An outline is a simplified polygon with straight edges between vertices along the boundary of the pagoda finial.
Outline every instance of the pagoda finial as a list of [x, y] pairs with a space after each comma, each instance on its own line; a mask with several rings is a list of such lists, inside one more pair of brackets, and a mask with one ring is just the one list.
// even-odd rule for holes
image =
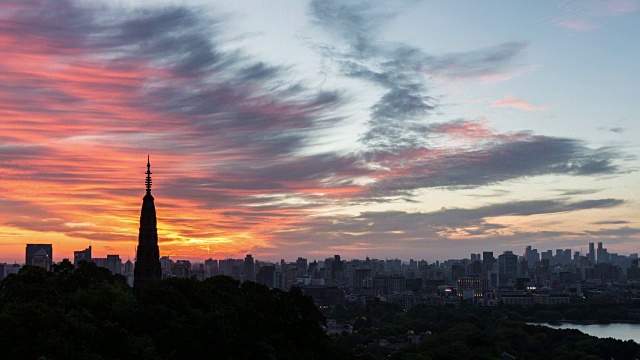
[[152, 181], [150, 175], [152, 174], [150, 170], [150, 163], [149, 156], [148, 154], [147, 170], [146, 174], [147, 176], [145, 181], [146, 189], [147, 194], [150, 194], [151, 190]]

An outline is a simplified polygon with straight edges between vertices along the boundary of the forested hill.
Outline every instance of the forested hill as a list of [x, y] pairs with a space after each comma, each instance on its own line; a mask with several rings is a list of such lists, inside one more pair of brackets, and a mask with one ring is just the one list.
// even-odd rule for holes
[[297, 359], [333, 359], [341, 356], [331, 350], [331, 341], [322, 328], [323, 318], [309, 297], [304, 297], [297, 288], [287, 292], [272, 290], [252, 282], [240, 283], [230, 278], [219, 276], [201, 282], [188, 279], [165, 280], [142, 292], [137, 293], [125, 283], [124, 278], [89, 263], [83, 263], [76, 269], [67, 260], [47, 272], [43, 268], [24, 266], [17, 275], [10, 275], [0, 283], [0, 350], [4, 359]]

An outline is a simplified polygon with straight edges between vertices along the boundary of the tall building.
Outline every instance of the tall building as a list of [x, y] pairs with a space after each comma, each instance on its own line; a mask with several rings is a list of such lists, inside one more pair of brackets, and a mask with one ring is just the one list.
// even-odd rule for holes
[[157, 219], [153, 196], [151, 194], [151, 188], [152, 182], [151, 178], [150, 163], [148, 158], [145, 186], [146, 184], [146, 194], [143, 198], [143, 202], [140, 219], [140, 225], [134, 272], [134, 288], [144, 288], [160, 280], [161, 278], [161, 270], [159, 258], [159, 253], [157, 229]]
[[343, 272], [343, 264], [339, 255], [335, 255], [332, 263], [331, 270], [331, 275], [332, 279], [339, 281], [342, 281], [344, 273]]
[[276, 272], [275, 265], [269, 264], [271, 265], [266, 265], [262, 266], [256, 275], [256, 282], [267, 286], [273, 288], [274, 286], [274, 276]]
[[482, 255], [483, 277], [489, 275], [487, 275], [489, 271], [493, 271], [494, 269], [494, 265], [496, 261], [494, 257], [493, 252], [485, 251]]
[[610, 261], [608, 252], [606, 248], [603, 248], [603, 244], [602, 242], [598, 242], [597, 253], [597, 260], [596, 258], [597, 263], [607, 263]]
[[90, 262], [92, 258], [92, 248], [90, 245], [87, 249], [79, 251], [74, 251], [74, 261], [73, 263], [75, 267], [77, 267], [80, 261], [85, 261]]
[[112, 274], [122, 274], [122, 262], [118, 254], [107, 255], [107, 258], [92, 258], [91, 260], [99, 267], [107, 268]]
[[52, 254], [52, 244], [26, 244], [25, 261], [25, 265], [32, 265], [45, 267], [48, 271], [51, 265], [53, 257]]
[[537, 249], [532, 249], [532, 247], [531, 246], [527, 246], [525, 252], [525, 258], [527, 261], [528, 268], [534, 268], [536, 265], [540, 260], [540, 254], [539, 254]]
[[255, 265], [254, 260], [251, 254], [247, 254], [244, 260], [243, 266], [244, 280], [247, 281], [255, 281]]
[[129, 276], [133, 275], [134, 269], [134, 264], [129, 260], [128, 259], [124, 265], [123, 275], [128, 276]]
[[178, 278], [187, 279], [191, 276], [191, 265], [190, 261], [186, 260], [176, 260], [175, 264], [173, 266], [172, 272], [173, 276]]
[[487, 279], [483, 279], [479, 277], [461, 277], [457, 279], [458, 296], [462, 297], [466, 300], [476, 297], [484, 297], [487, 291], [488, 287], [488, 283]]
[[518, 257], [511, 251], [504, 251], [503, 254], [498, 257], [498, 268], [499, 280], [500, 284], [505, 284], [509, 282], [509, 280], [514, 280], [517, 275], [517, 263]]
[[300, 274], [307, 274], [308, 267], [307, 260], [307, 259], [301, 257], [297, 257], [299, 258], [296, 261], [296, 266]]
[[210, 258], [204, 261], [205, 275], [206, 277], [210, 277], [214, 276], [218, 274], [218, 260], [215, 260]]
[[596, 256], [595, 254], [594, 243], [589, 243], [589, 253], [587, 254], [587, 258], [592, 265], [596, 264], [595, 263]]
[[354, 272], [353, 279], [353, 283], [352, 285], [354, 289], [360, 289], [365, 287], [369, 287], [371, 282], [371, 269], [356, 269]]

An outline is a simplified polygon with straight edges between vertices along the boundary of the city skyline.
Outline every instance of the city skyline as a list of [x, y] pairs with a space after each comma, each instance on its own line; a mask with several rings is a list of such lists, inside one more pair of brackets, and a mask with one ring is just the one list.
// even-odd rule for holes
[[640, 80], [635, 61], [640, 54], [632, 36], [640, 31], [640, 1], [602, 0], [539, 3], [406, 1], [390, 4], [328, 1], [230, 2], [186, 2], [173, 6], [144, 1], [129, 3], [60, 1], [40, 4], [0, 0], [0, 78], [0, 263], [23, 259], [25, 244], [52, 243], [56, 262], [91, 244], [95, 256], [114, 254], [132, 258], [137, 241], [144, 157], [149, 153], [154, 164], [154, 190], [160, 255], [180, 259], [232, 258], [252, 254], [257, 259], [347, 257], [448, 259], [463, 254], [511, 250], [519, 254], [528, 244], [539, 249], [588, 249], [588, 243], [604, 242], [611, 253], [637, 254], [640, 237], [639, 110], [633, 95]]
[[[522, 252], [513, 249], [509, 250], [505, 250], [500, 253], [491, 249], [485, 249], [481, 252], [477, 253], [471, 253], [469, 257], [454, 257], [430, 260], [427, 260], [423, 257], [417, 256], [402, 259], [390, 257], [370, 257], [366, 255], [342, 259], [346, 261], [361, 260], [368, 259], [382, 261], [401, 261], [402, 264], [407, 264], [413, 261], [426, 261], [430, 263], [453, 261], [472, 260], [481, 260], [484, 254], [491, 254], [496, 257], [505, 253], [515, 254], [519, 259], [529, 260], [527, 252], [533, 250], [535, 259], [538, 261], [546, 256], [545, 258], [554, 259], [559, 256], [568, 261], [574, 261], [574, 255], [577, 253], [589, 261], [591, 265], [610, 262], [612, 254], [621, 259], [636, 259], [639, 253], [623, 253], [621, 254], [609, 252], [605, 243], [597, 243], [598, 249], [595, 248], [596, 243], [590, 243], [587, 245], [594, 245], [593, 249], [590, 248], [586, 251], [569, 248], [539, 249], [527, 245]], [[315, 258], [306, 258], [299, 256], [292, 258], [280, 258], [276, 260], [270, 258], [266, 260], [260, 259], [255, 259], [257, 262], [274, 264], [283, 261], [290, 263], [297, 260], [314, 261], [323, 261], [328, 259], [332, 259], [336, 256], [340, 257], [340, 254], [328, 254]], [[91, 254], [92, 248], [90, 245], [87, 249], [80, 249], [73, 251], [73, 256], [61, 255], [58, 259], [65, 260], [71, 260], [75, 265], [78, 256], [83, 260], [89, 261], [96, 258], [91, 256], [86, 257], [85, 253]], [[247, 257], [253, 258], [253, 254], [239, 254], [237, 258], [231, 257], [221, 257], [197, 258], [194, 264], [201, 264], [209, 260], [241, 260]], [[26, 244], [27, 248], [26, 260], [30, 258], [29, 251], [33, 252], [32, 248], [38, 249], [43, 246], [47, 246], [51, 247], [51, 244]], [[192, 261], [195, 259], [182, 258], [161, 254], [160, 259], [169, 259], [179, 261]], [[119, 256], [122, 254], [104, 254], [107, 256]], [[24, 263], [19, 263], [29, 265], [29, 260]], [[132, 260], [127, 257], [127, 262]], [[558, 251], [564, 252], [558, 255]]]

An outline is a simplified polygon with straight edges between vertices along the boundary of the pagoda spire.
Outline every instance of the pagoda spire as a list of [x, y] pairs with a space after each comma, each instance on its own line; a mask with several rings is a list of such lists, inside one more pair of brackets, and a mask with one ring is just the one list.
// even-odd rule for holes
[[152, 181], [151, 176], [152, 172], [150, 170], [150, 159], [148, 154], [147, 169], [146, 175], [147, 175], [145, 182], [147, 195], [148, 193], [149, 195], [151, 191]]

